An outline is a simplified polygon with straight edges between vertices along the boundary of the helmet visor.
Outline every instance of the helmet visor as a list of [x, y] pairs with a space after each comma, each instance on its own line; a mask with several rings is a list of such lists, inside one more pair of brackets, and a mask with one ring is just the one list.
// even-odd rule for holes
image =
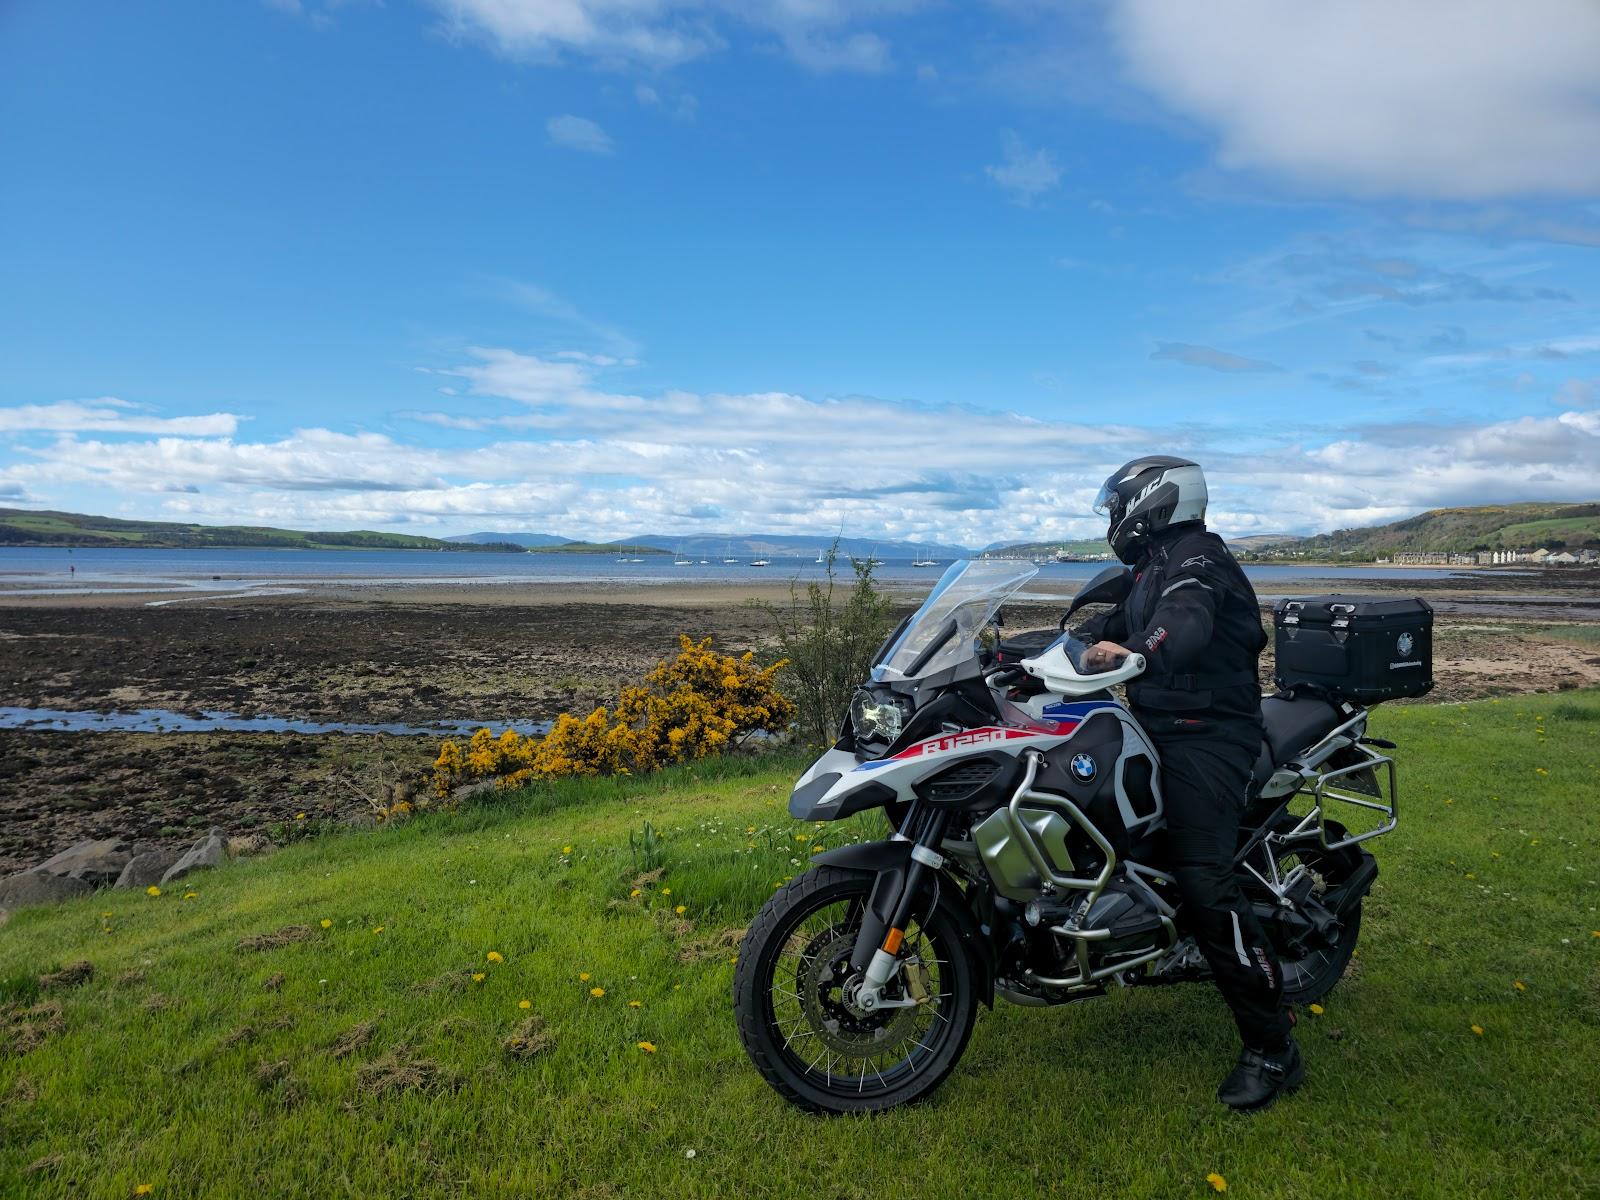
[[1099, 491], [1093, 505], [1093, 511], [1102, 516], [1110, 517], [1120, 505], [1121, 500], [1120, 495], [1112, 483], [1108, 481]]

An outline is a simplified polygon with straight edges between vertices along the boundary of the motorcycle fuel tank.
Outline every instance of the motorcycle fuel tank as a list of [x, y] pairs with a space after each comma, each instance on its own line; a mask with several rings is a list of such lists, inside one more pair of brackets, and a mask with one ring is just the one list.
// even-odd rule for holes
[[1093, 875], [1104, 855], [1066, 807], [1050, 804], [1048, 796], [1062, 796], [1112, 847], [1118, 859], [1132, 856], [1164, 820], [1156, 755], [1143, 731], [1121, 705], [1103, 704], [1083, 716], [1078, 726], [1066, 740], [1044, 752], [1030, 795], [1039, 795], [1040, 802], [1030, 803], [1026, 796], [1016, 810], [1022, 829], [1006, 807], [998, 810], [973, 827], [973, 838], [997, 890], [1011, 899], [1024, 901], [1039, 895], [1044, 881], [1020, 839], [1026, 837], [1041, 851], [1054, 873], [1068, 876]]

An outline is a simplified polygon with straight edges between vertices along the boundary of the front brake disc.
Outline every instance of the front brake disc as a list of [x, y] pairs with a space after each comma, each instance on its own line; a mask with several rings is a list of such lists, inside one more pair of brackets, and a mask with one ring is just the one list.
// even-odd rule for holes
[[796, 979], [801, 1005], [813, 1034], [832, 1052], [858, 1058], [884, 1053], [916, 1032], [915, 1008], [887, 1008], [865, 1015], [845, 1001], [845, 987], [852, 977], [850, 962], [857, 931], [831, 929], [823, 931], [806, 947]]

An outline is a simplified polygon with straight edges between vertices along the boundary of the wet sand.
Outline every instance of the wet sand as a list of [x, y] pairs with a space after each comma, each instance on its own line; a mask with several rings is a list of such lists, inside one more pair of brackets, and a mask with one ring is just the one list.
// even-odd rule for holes
[[[775, 578], [745, 583], [336, 587], [276, 596], [198, 596], [153, 608], [137, 595], [9, 597], [0, 606], [0, 705], [114, 712], [148, 708], [368, 723], [539, 720], [605, 703], [676, 649], [678, 633], [713, 637], [725, 651], [773, 653], [773, 622], [749, 600], [787, 603], [788, 581]], [[353, 819], [371, 811], [363, 796], [377, 784], [421, 777], [437, 750], [438, 738], [250, 733], [75, 733], [0, 729], [0, 872], [23, 867], [80, 838], [119, 836], [157, 842], [183, 842], [212, 824], [240, 833], [282, 822]], [[1600, 572], [1548, 570], [1524, 575], [1483, 572], [1462, 580], [1351, 580], [1332, 573], [1320, 591], [1424, 594], [1438, 609], [1433, 701], [1520, 691], [1552, 691], [1600, 684], [1600, 645], [1564, 642], [1551, 626], [1600, 624]], [[1054, 624], [1061, 603], [1041, 599], [1007, 607], [1007, 632]]]

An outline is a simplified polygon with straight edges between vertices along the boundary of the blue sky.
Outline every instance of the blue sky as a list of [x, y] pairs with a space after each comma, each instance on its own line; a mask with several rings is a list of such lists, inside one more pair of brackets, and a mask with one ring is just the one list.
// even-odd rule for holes
[[1600, 10], [1585, 0], [1536, 0], [1537, 21], [1498, 3], [1018, 0], [963, 4], [891, 0], [389, 0], [249, 0], [131, 5], [11, 0], [0, 22], [0, 503], [142, 517], [452, 533], [498, 528], [607, 538], [636, 532], [830, 532], [968, 542], [1093, 535], [1089, 499], [1108, 470], [1140, 452], [1189, 453], [1212, 471], [1215, 524], [1228, 532], [1309, 531], [1390, 519], [1439, 504], [1600, 496]]

